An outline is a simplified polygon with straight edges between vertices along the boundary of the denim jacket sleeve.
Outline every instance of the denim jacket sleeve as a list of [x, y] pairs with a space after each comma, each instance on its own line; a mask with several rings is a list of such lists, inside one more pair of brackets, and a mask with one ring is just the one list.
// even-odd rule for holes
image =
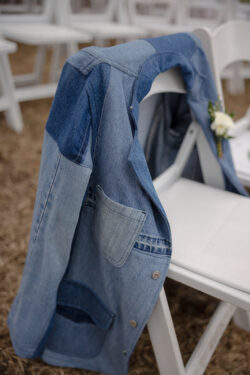
[[[56, 299], [57, 289], [68, 265], [72, 243], [84, 196], [92, 170], [92, 159], [91, 150], [92, 142], [91, 119], [86, 88], [87, 78], [76, 70], [70, 64], [66, 63], [62, 72], [55, 97], [45, 130], [37, 193], [30, 237], [29, 247], [22, 279], [18, 293], [8, 318], [10, 333], [15, 335], [12, 339], [17, 353], [22, 356], [33, 357], [39, 355], [39, 349], [46, 338], [46, 333], [49, 329], [48, 322], [52, 324], [56, 306]], [[35, 315], [38, 323], [30, 325]], [[39, 294], [33, 286], [39, 284]], [[15, 310], [15, 314], [12, 318], [12, 310]]]

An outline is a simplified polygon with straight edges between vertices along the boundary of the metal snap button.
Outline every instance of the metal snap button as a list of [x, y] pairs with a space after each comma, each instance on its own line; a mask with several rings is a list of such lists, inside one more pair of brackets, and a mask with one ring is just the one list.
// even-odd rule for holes
[[130, 324], [133, 328], [137, 327], [138, 324], [137, 323], [135, 320], [131, 320], [130, 323]]
[[154, 271], [152, 274], [152, 278], [155, 280], [159, 278], [160, 276], [160, 272], [158, 271]]

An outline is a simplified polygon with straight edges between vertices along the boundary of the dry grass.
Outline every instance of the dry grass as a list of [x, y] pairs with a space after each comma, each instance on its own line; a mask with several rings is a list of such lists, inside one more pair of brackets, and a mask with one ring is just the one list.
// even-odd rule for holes
[[[1, 222], [0, 231], [0, 285], [0, 375], [86, 375], [91, 373], [86, 370], [65, 369], [49, 366], [39, 360], [25, 360], [16, 356], [11, 345], [6, 324], [6, 318], [12, 301], [16, 293], [20, 280], [25, 259], [37, 182], [43, 133], [52, 100], [41, 100], [23, 104], [22, 109], [25, 126], [23, 133], [18, 135], [6, 127], [4, 118], [0, 113], [0, 208], [0, 218]], [[168, 279], [166, 286], [168, 298], [184, 360], [186, 362], [197, 342], [217, 304], [216, 300]], [[205, 373], [207, 375], [250, 375], [250, 335], [237, 327], [231, 322], [213, 356]], [[138, 343], [131, 359], [130, 375], [154, 375], [158, 373], [149, 337], [146, 328]], [[16, 73], [26, 72], [32, 68], [33, 60], [33, 49], [22, 46], [16, 58], [12, 58], [13, 68]], [[237, 117], [243, 115], [248, 103], [250, 103], [250, 83], [248, 82], [246, 95], [235, 97], [226, 96], [227, 109], [235, 111]]]

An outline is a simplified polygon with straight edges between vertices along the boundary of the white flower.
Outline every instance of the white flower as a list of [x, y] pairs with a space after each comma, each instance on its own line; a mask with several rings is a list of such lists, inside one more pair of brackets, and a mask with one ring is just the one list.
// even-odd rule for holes
[[227, 137], [229, 130], [234, 126], [234, 122], [232, 118], [227, 114], [223, 112], [215, 111], [214, 114], [215, 118], [211, 125], [211, 129], [215, 132], [216, 136], [221, 137]]

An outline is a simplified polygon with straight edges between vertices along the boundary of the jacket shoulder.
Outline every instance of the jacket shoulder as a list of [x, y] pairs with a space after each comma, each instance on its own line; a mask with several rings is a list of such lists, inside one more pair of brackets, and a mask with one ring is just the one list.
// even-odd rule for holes
[[109, 82], [110, 67], [101, 65], [97, 69], [93, 69], [86, 75], [86, 71], [89, 62], [81, 54], [77, 53], [66, 61], [62, 70], [55, 95], [46, 126], [47, 131], [55, 141], [61, 152], [66, 158], [78, 164], [84, 164], [85, 153], [90, 139], [90, 132], [92, 134], [91, 156], [94, 157], [94, 149], [98, 126], [101, 114], [103, 103]]

